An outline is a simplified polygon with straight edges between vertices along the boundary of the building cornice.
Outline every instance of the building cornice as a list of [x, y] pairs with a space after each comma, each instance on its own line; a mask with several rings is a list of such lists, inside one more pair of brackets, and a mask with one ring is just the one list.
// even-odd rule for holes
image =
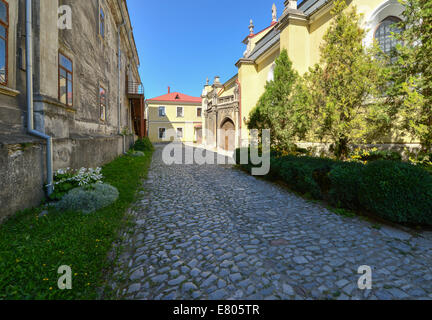
[[286, 9], [283, 14], [279, 21], [278, 25], [276, 26], [277, 30], [282, 31], [287, 25], [292, 24], [300, 24], [307, 25], [308, 23], [308, 18], [302, 11], [291, 9]]
[[239, 68], [240, 66], [244, 64], [251, 65], [255, 65], [255, 64], [254, 60], [249, 59], [245, 58], [242, 58], [240, 59], [236, 62], [235, 66]]
[[201, 106], [202, 104], [202, 102], [198, 102], [180, 101], [172, 101], [154, 100], [146, 100], [146, 103], [149, 105], [157, 105], [163, 103], [161, 104], [180, 106], [184, 105], [193, 106]]

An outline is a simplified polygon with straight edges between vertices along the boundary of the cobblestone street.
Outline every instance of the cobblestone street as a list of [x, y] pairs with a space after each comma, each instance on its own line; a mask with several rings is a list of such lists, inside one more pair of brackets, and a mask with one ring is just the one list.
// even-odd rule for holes
[[[432, 299], [432, 233], [415, 234], [385, 226], [378, 228], [371, 223], [359, 218], [347, 218], [336, 215], [321, 205], [303, 199], [272, 183], [256, 178], [228, 165], [165, 165], [161, 158], [163, 148], [159, 146], [154, 154], [148, 180], [144, 181], [145, 189], [132, 211], [136, 224], [131, 230], [126, 230], [123, 244], [126, 250], [119, 258], [119, 265], [114, 277], [112, 284], [119, 298], [138, 299], [356, 299]], [[373, 271], [373, 290], [359, 290], [357, 284], [359, 277], [358, 268], [363, 265], [371, 266]]]

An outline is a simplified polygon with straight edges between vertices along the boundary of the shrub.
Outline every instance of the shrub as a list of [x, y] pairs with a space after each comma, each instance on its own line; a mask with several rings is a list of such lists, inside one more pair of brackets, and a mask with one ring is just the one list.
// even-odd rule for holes
[[335, 163], [333, 160], [325, 158], [299, 157], [291, 156], [287, 156], [280, 158], [281, 163], [279, 166], [280, 176], [283, 180], [286, 183], [295, 190], [302, 193], [308, 193], [315, 199], [323, 199], [323, 192], [328, 188], [325, 177]]
[[86, 214], [91, 213], [108, 206], [115, 202], [119, 196], [118, 190], [113, 186], [106, 184], [95, 184], [77, 188], [76, 188], [68, 192], [60, 201], [55, 204], [56, 209], [66, 211], [78, 211]]
[[97, 169], [89, 168], [82, 168], [78, 170], [74, 170], [69, 168], [65, 169], [61, 169], [57, 171], [54, 175], [54, 192], [50, 196], [50, 200], [60, 200], [66, 193], [75, 188], [82, 186], [98, 183], [102, 183], [103, 176], [101, 173], [102, 168], [95, 168]]
[[134, 150], [136, 151], [140, 151], [144, 152], [149, 151], [154, 151], [154, 147], [152, 143], [150, 141], [148, 137], [145, 137], [142, 139], [137, 140], [133, 147]]
[[[303, 194], [308, 193], [315, 199], [322, 199], [323, 197], [322, 191], [328, 189], [326, 177], [335, 161], [325, 158], [299, 157], [291, 155], [281, 157], [279, 152], [273, 151], [271, 153], [270, 172], [266, 177], [270, 179], [280, 179], [293, 189]], [[241, 167], [250, 172], [253, 166], [249, 161], [248, 164], [242, 164]], [[237, 164], [240, 164], [240, 153], [241, 149], [236, 149], [236, 160]]]
[[129, 156], [134, 157], [144, 157], [145, 155], [145, 153], [141, 151], [130, 150], [128, 153]]
[[350, 209], [359, 209], [358, 190], [365, 165], [358, 163], [340, 163], [333, 168], [329, 174], [331, 188], [329, 192], [329, 202], [336, 207], [344, 207]]
[[359, 200], [361, 205], [368, 210], [390, 221], [417, 224], [427, 224], [432, 225], [432, 176], [426, 171], [420, 168], [407, 163], [388, 161], [383, 160], [370, 163], [364, 169], [359, 187]]
[[402, 161], [402, 157], [401, 154], [395, 151], [385, 150], [379, 150], [376, 148], [374, 148], [370, 150], [361, 150], [360, 148], [355, 150], [354, 151], [350, 156], [351, 161], [362, 162], [364, 163], [372, 161], [383, 160], [398, 161]]

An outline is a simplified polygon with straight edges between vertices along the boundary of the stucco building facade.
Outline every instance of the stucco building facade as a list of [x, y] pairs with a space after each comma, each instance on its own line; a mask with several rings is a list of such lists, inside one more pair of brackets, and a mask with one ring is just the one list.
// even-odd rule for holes
[[166, 143], [175, 140], [180, 142], [197, 143], [202, 143], [202, 128], [203, 116], [201, 98], [187, 95], [177, 92], [171, 92], [169, 87], [167, 94], [161, 96], [146, 100], [146, 119], [148, 119], [148, 135], [151, 142], [156, 143]]
[[[212, 85], [206, 84], [202, 93], [204, 116], [204, 130], [207, 134], [204, 139], [206, 144], [214, 147], [218, 146], [227, 149], [226, 141], [233, 141], [228, 148], [231, 150], [242, 145], [247, 145], [249, 138], [247, 123], [251, 110], [255, 107], [260, 97], [264, 92], [266, 82], [273, 79], [273, 73], [275, 66], [275, 61], [282, 50], [286, 49], [295, 69], [302, 75], [314, 65], [319, 62], [320, 54], [319, 48], [333, 18], [330, 12], [333, 5], [333, 0], [305, 0], [298, 5], [296, 0], [286, 0], [283, 12], [279, 18], [275, 4], [272, 8], [271, 22], [268, 27], [258, 32], [254, 32], [254, 25], [251, 19], [249, 27], [249, 34], [243, 41], [246, 47], [244, 54], [236, 63], [238, 73], [223, 84], [217, 76]], [[347, 0], [348, 7], [356, 5], [358, 13], [362, 14], [362, 26], [367, 32], [364, 42], [366, 46], [371, 45], [374, 39], [378, 41], [384, 50], [389, 50], [395, 43], [390, 37], [392, 30], [391, 25], [396, 21], [402, 19], [403, 7], [397, 0]], [[403, 141], [395, 141], [390, 136], [387, 141], [390, 145], [395, 142], [411, 143], [416, 146], [416, 141], [407, 140]], [[226, 130], [226, 122], [230, 123], [230, 130]]]
[[[44, 195], [49, 178], [49, 159], [48, 140], [31, 133], [32, 129], [52, 139], [51, 169], [90, 167], [103, 165], [129, 149], [137, 136], [144, 136], [144, 95], [138, 70], [139, 60], [127, 7], [126, 0], [90, 0], [86, 1], [64, 0], [0, 0], [0, 22], [5, 31], [4, 46], [0, 43], [0, 67], [8, 80], [0, 82], [0, 219], [21, 209], [37, 205]], [[2, 65], [4, 55], [6, 63]], [[27, 99], [27, 91], [31, 97]]]

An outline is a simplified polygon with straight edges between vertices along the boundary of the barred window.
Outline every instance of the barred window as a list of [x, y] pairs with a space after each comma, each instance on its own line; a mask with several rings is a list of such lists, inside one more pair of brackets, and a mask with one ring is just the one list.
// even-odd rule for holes
[[390, 54], [399, 42], [392, 34], [396, 34], [401, 32], [401, 29], [396, 25], [401, 21], [399, 18], [390, 16], [383, 20], [379, 25], [375, 33], [375, 38], [379, 44], [382, 50], [386, 54]]

